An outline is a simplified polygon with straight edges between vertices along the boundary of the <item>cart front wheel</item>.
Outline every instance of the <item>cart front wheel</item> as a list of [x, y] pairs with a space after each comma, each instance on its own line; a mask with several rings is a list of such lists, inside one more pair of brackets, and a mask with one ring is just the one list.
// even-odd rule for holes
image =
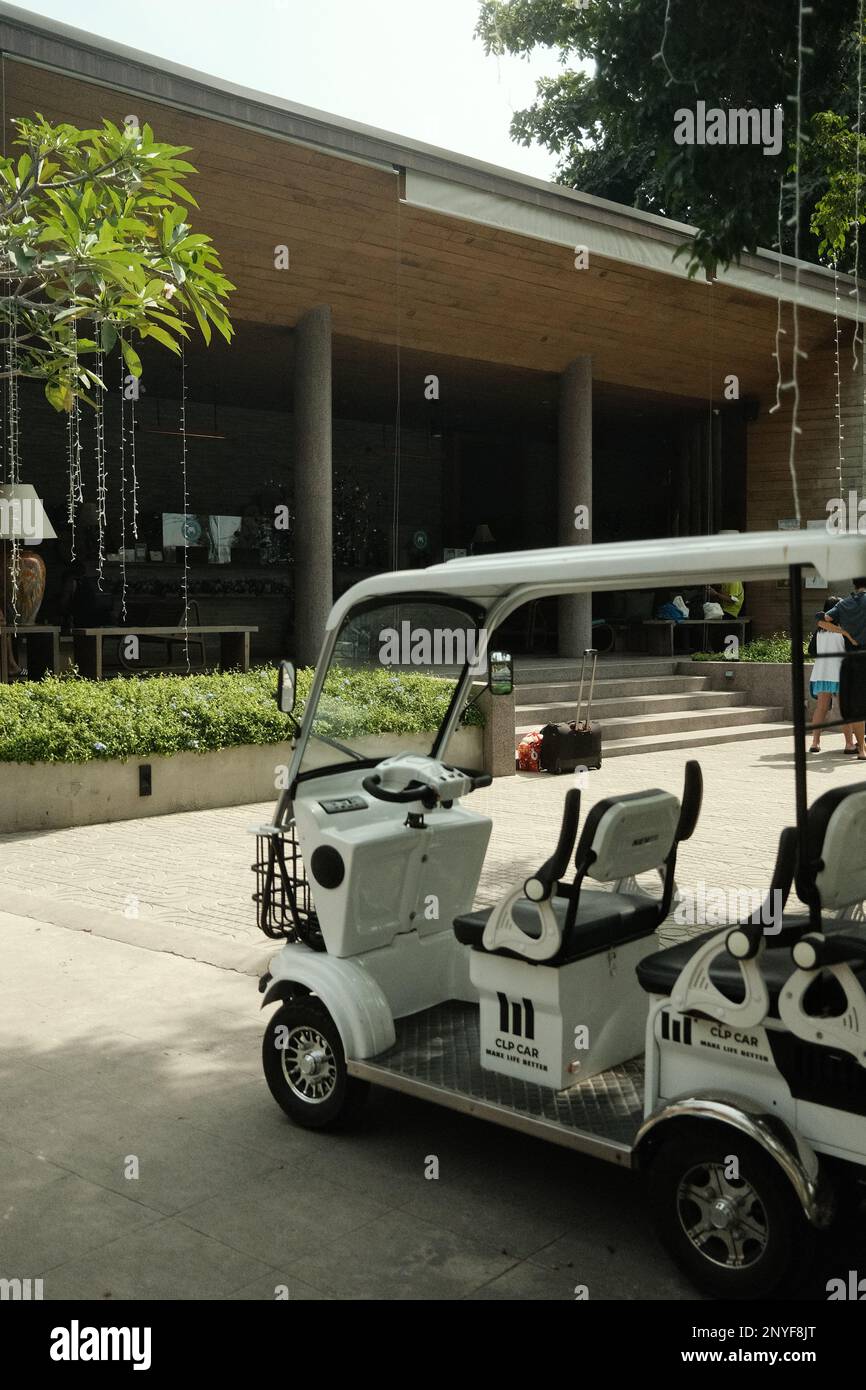
[[270, 1019], [263, 1041], [263, 1069], [270, 1091], [279, 1105], [294, 1122], [306, 1128], [340, 1127], [350, 1123], [364, 1105], [370, 1084], [349, 1076], [342, 1042], [336, 1025], [324, 1005], [314, 997], [286, 1002]]
[[701, 1290], [717, 1297], [734, 1299], [765, 1298], [796, 1285], [805, 1270], [814, 1245], [814, 1232], [786, 1175], [758, 1145], [735, 1132], [700, 1126], [676, 1133], [662, 1145], [650, 1168], [650, 1195], [659, 1236], [677, 1264]]

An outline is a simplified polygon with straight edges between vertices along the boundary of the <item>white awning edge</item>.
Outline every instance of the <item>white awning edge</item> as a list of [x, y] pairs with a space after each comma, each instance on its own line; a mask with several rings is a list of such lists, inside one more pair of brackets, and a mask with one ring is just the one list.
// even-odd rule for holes
[[[650, 236], [579, 212], [561, 211], [408, 168], [405, 172], [405, 203], [418, 208], [568, 248], [586, 247], [588, 252], [615, 261], [688, 280], [685, 257], [674, 258], [674, 253], [687, 237], [676, 223], [666, 238], [661, 240], [657, 226]], [[778, 278], [778, 258], [768, 251], [750, 259], [766, 263], [766, 270], [741, 263], [717, 274], [716, 282], [762, 296], [830, 314], [837, 308], [832, 277], [828, 276], [826, 288], [795, 280], [797, 262], [783, 256], [783, 279]], [[839, 316], [844, 319], [866, 321], [866, 292], [858, 308], [857, 298], [847, 292], [855, 286], [850, 277], [839, 276]], [[822, 268], [801, 263], [801, 274], [812, 278], [826, 274]]]
[[504, 594], [529, 585], [549, 594], [660, 588], [734, 581], [755, 582], [785, 578], [791, 565], [802, 565], [828, 580], [847, 582], [866, 573], [866, 535], [836, 534], [816, 528], [566, 546], [461, 558], [421, 569], [387, 572], [360, 581], [336, 601], [327, 620], [328, 631], [338, 626], [354, 605], [378, 597], [389, 599], [395, 595], [432, 594], [469, 598], [485, 607]]

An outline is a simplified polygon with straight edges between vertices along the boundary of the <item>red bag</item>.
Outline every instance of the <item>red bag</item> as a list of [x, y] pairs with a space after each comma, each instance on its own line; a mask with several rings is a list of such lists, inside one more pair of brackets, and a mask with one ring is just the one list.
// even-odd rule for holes
[[542, 740], [541, 732], [533, 731], [522, 738], [517, 750], [517, 770], [528, 772], [540, 772], [540, 751]]

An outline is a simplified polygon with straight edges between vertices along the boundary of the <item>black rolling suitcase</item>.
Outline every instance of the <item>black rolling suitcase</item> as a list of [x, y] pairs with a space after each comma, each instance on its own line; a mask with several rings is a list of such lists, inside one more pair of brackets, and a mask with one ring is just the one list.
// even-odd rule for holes
[[[583, 656], [575, 722], [570, 723], [548, 724], [541, 729], [542, 738], [539, 761], [542, 770], [552, 773], [573, 772], [577, 767], [600, 768], [602, 763], [602, 731], [600, 726], [591, 724], [591, 710], [598, 655], [596, 649], [586, 649]], [[587, 662], [588, 657], [592, 661], [585, 717], [581, 720], [581, 710]]]

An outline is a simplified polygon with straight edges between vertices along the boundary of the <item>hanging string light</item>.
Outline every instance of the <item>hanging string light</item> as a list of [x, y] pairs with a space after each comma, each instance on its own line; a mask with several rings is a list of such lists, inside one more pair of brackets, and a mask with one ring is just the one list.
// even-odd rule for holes
[[126, 567], [126, 493], [127, 489], [126, 478], [126, 381], [125, 362], [122, 348], [124, 339], [120, 334], [120, 427], [119, 464], [120, 486], [120, 513], [121, 599], [120, 612], [124, 624], [127, 616], [126, 603], [127, 582]]
[[129, 461], [131, 477], [131, 522], [133, 539], [138, 540], [138, 486], [136, 460], [136, 399], [137, 393], [133, 392], [129, 404], [129, 432], [128, 436], [129, 454]]
[[392, 481], [393, 489], [391, 531], [392, 565], [395, 569], [399, 569], [399, 528], [401, 473], [402, 369], [402, 224], [401, 213], [402, 203], [399, 197], [396, 201], [396, 290], [395, 303], [396, 355], [395, 426]]
[[95, 393], [94, 430], [96, 469], [98, 541], [97, 586], [101, 591], [103, 577], [105, 545], [107, 485], [105, 449], [104, 394], [104, 355], [101, 345], [101, 324], [96, 324], [96, 339], [99, 346], [96, 353], [96, 374], [101, 384]]
[[835, 408], [838, 438], [838, 461], [837, 465], [839, 497], [844, 497], [844, 440], [841, 389], [840, 336], [840, 318], [839, 307], [840, 303], [838, 277], [838, 263], [835, 256], [833, 262], [834, 286], [834, 330], [835, 352]]
[[[666, 53], [668, 34], [672, 21], [671, 9], [673, 0], [666, 0], [666, 5], [661, 43], [658, 52], [653, 55], [653, 61], [660, 61], [663, 65], [668, 76], [666, 86], [683, 80], [676, 77], [668, 63]], [[697, 82], [693, 79], [689, 79], [694, 89], [698, 90]]]
[[[18, 315], [14, 301], [10, 300], [10, 316], [6, 346], [7, 394], [7, 453], [9, 481], [13, 488], [13, 498], [20, 479], [20, 435], [18, 362]], [[13, 625], [13, 630], [17, 629], [19, 617], [18, 598], [18, 588], [20, 569], [20, 541], [17, 536], [12, 538], [9, 563], [10, 597]]]
[[68, 480], [67, 513], [67, 519], [70, 530], [70, 546], [71, 558], [75, 559], [75, 509], [76, 505], [74, 487], [74, 434], [72, 409], [67, 414], [66, 431], [67, 470]]
[[783, 389], [792, 391], [792, 404], [788, 462], [792, 488], [794, 508], [798, 526], [802, 524], [798, 479], [796, 465], [797, 441], [802, 432], [799, 422], [800, 396], [799, 363], [801, 358], [806, 360], [809, 356], [800, 346], [799, 286], [801, 277], [799, 255], [800, 243], [801, 189], [800, 183], [801, 151], [804, 138], [802, 128], [802, 86], [804, 58], [813, 51], [804, 44], [804, 17], [814, 12], [800, 0], [798, 7], [797, 51], [798, 55], [796, 89], [791, 98], [795, 108], [796, 120], [794, 163], [794, 179], [790, 187], [793, 194], [793, 212], [788, 224], [793, 227], [793, 252], [795, 264], [794, 278], [792, 367], [790, 379], [783, 384]]
[[858, 53], [857, 76], [857, 117], [853, 127], [856, 133], [855, 160], [854, 269], [855, 288], [848, 293], [855, 297], [856, 307], [854, 332], [852, 342], [853, 365], [852, 370], [856, 371], [859, 365], [858, 344], [862, 345], [860, 318], [859, 256], [860, 238], [860, 224], [859, 220], [862, 95], [863, 26], [864, 20], [864, 0], [859, 0], [858, 13], [857, 48]]
[[[81, 463], [80, 416], [80, 401], [75, 395], [67, 419], [67, 445], [68, 493], [68, 519], [70, 530], [70, 557], [73, 561], [76, 557], [76, 509], [83, 501], [83, 487]], [[78, 341], [77, 320], [72, 320], [72, 348], [75, 369], [78, 364]]]
[[[183, 337], [181, 337], [181, 391], [180, 414], [181, 452], [183, 498], [184, 532], [186, 532], [187, 518], [189, 513], [187, 463], [186, 406], [186, 395], [185, 350]], [[183, 623], [184, 645], [187, 673], [191, 671], [189, 652], [189, 580], [188, 539], [184, 533], [183, 560], [183, 579], [182, 583], [183, 601]]]
[[[855, 323], [852, 344], [852, 370], [856, 372], [861, 365], [857, 347], [863, 345], [862, 325], [860, 312], [861, 302], [859, 274], [860, 244], [861, 229], [860, 224], [860, 180], [863, 91], [864, 0], [859, 0], [856, 42], [858, 55], [857, 72], [857, 116], [854, 128], [856, 133], [855, 156], [854, 272], [854, 290], [848, 292], [855, 297]], [[866, 417], [866, 362], [862, 368], [864, 380], [861, 408], [861, 487], [866, 485], [866, 430], [862, 424]]]
[[779, 195], [777, 217], [777, 272], [776, 276], [779, 286], [777, 298], [777, 322], [775, 338], [775, 349], [772, 355], [776, 362], [777, 379], [775, 404], [770, 408], [769, 413], [774, 415], [782, 406], [781, 394], [783, 387], [783, 375], [781, 353], [781, 338], [787, 335], [787, 330], [782, 327], [783, 303], [782, 291], [783, 275], [782, 261], [784, 177], [779, 183]]

